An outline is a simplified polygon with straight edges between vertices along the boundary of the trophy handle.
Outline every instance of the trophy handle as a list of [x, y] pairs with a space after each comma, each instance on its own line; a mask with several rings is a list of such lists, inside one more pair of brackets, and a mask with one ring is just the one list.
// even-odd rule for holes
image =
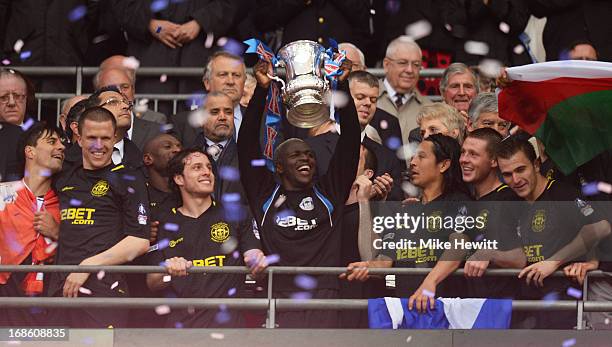
[[273, 80], [280, 82], [282, 87], [281, 86], [282, 91], [284, 91], [286, 86], [284, 80], [283, 80], [277, 76], [272, 76], [269, 74], [266, 75]]

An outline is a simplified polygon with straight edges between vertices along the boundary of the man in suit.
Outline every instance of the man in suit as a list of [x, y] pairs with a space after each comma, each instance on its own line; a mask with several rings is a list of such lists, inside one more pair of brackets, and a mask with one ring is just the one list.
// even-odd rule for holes
[[19, 169], [17, 151], [17, 144], [22, 131], [21, 127], [5, 122], [0, 122], [0, 146], [4, 149], [0, 151], [0, 182], [5, 182], [18, 180], [23, 176]]
[[202, 127], [200, 132], [194, 142], [194, 146], [202, 149], [209, 153], [215, 162], [213, 166], [213, 171], [216, 178], [215, 182], [214, 193], [215, 199], [222, 200], [225, 205], [229, 202], [235, 203], [236, 201], [232, 198], [223, 198], [227, 194], [239, 194], [240, 202], [246, 205], [246, 199], [244, 191], [239, 178], [238, 169], [238, 163], [237, 146], [234, 136], [234, 102], [231, 97], [221, 92], [210, 92], [205, 101], [204, 107], [205, 111], [208, 115]]
[[[97, 90], [110, 86], [116, 86], [130, 104], [133, 105], [134, 99], [134, 86], [129, 76], [129, 73], [124, 69], [105, 69], [99, 71], [94, 79], [94, 85]], [[131, 127], [127, 131], [128, 138], [132, 140], [141, 151], [146, 142], [160, 133], [160, 123], [155, 122], [143, 119], [135, 115], [133, 108], [130, 108]]]
[[[349, 84], [350, 92], [356, 106], [361, 130], [361, 142], [365, 148], [372, 152], [377, 159], [377, 168], [374, 173], [375, 192], [379, 195], [378, 198], [399, 201], [403, 200], [403, 194], [400, 183], [401, 179], [401, 171], [405, 168], [394, 153], [382, 145], [370, 139], [365, 130], [372, 119], [376, 110], [376, 104], [379, 93], [379, 85], [376, 77], [365, 71], [354, 71], [349, 76]], [[317, 173], [319, 177], [325, 174], [329, 165], [329, 161], [339, 138], [337, 126], [336, 129], [331, 128], [328, 132], [306, 139], [306, 141], [314, 151], [317, 161]]]
[[[100, 85], [100, 75], [103, 70], [116, 69], [124, 70], [127, 74], [131, 84], [129, 87], [127, 84], [119, 84], [121, 92], [127, 96], [133, 104], [135, 101], [135, 93], [136, 71], [128, 64], [125, 62], [128, 57], [121, 55], [115, 55], [106, 59], [100, 64], [98, 73], [94, 77], [93, 83], [95, 89], [99, 89], [105, 85]], [[134, 110], [136, 117], [146, 120], [162, 124], [167, 124], [167, 117], [162, 113], [146, 108], [142, 111], [137, 109]]]
[[[232, 102], [233, 114], [233, 121], [235, 128], [235, 138], [237, 141], [237, 137], [242, 121], [242, 117], [243, 111], [240, 105], [240, 100], [243, 94], [246, 77], [246, 68], [241, 57], [235, 55], [224, 51], [219, 51], [212, 55], [207, 63], [205, 73], [203, 77], [203, 83], [206, 90], [209, 93], [221, 92], [226, 94]], [[175, 115], [172, 120], [174, 131], [184, 147], [190, 147], [202, 131], [200, 127], [194, 127], [190, 125], [189, 117], [193, 112], [182, 112]]]
[[[409, 36], [400, 36], [389, 43], [383, 63], [385, 77], [380, 83], [377, 107], [398, 119], [401, 131], [401, 142], [406, 142], [410, 131], [417, 126], [416, 117], [422, 106], [431, 103], [429, 99], [421, 95], [416, 87], [422, 66], [422, 53], [420, 47]], [[385, 118], [379, 118], [384, 113], [379, 113], [379, 117], [375, 118], [372, 124], [380, 133], [384, 131], [385, 125], [387, 129], [392, 125], [388, 121], [382, 122]]]

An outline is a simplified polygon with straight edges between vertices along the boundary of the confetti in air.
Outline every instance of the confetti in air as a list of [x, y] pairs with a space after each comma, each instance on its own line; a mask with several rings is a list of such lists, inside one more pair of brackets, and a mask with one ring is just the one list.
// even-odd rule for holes
[[78, 291], [83, 294], [87, 295], [91, 295], [92, 293], [93, 292], [89, 289], [84, 287], [80, 287]]
[[167, 80], [167, 76], [166, 74], [162, 74], [160, 77], [160, 81], [161, 83], [165, 83]]
[[506, 34], [508, 34], [510, 31], [510, 27], [507, 23], [503, 22], [500, 22], [499, 26], [499, 30]]
[[401, 139], [397, 137], [393, 136], [393, 137], [388, 138], [386, 142], [386, 146], [390, 149], [394, 151], [398, 149], [402, 144]]
[[24, 130], [22, 131], [26, 131], [34, 124], [34, 120], [32, 118], [28, 118], [25, 123], [22, 124], [21, 127]]
[[209, 32], [210, 33], [207, 33], [205, 41], [205, 48], [211, 48], [214, 42], [214, 34]]
[[436, 295], [434, 293], [428, 290], [424, 289], [422, 290], [422, 294], [430, 298], [432, 298]]
[[104, 35], [99, 35], [93, 38], [92, 41], [93, 44], [97, 44], [107, 40], [111, 37], [110, 36], [106, 34], [102, 34]]
[[228, 291], [228, 296], [233, 296], [235, 295], [237, 290], [235, 289], [237, 288], [230, 288]]
[[317, 285], [317, 281], [314, 277], [306, 275], [299, 275], [295, 277], [294, 281], [297, 286], [301, 288], [306, 290], [310, 290], [315, 289]]
[[570, 288], [567, 288], [567, 295], [574, 297], [578, 299], [581, 299], [582, 297], [582, 291], [572, 287], [568, 287]]
[[266, 166], [266, 162], [265, 159], [255, 159], [251, 161], [251, 166], [254, 167], [262, 167]]
[[152, 12], [160, 12], [167, 8], [169, 1], [167, 0], [156, 0], [151, 3], [150, 8]]
[[228, 203], [236, 203], [240, 201], [240, 194], [238, 193], [226, 193], [222, 195], [222, 201], [227, 204]]
[[487, 77], [495, 79], [501, 75], [501, 73], [503, 65], [500, 61], [492, 59], [485, 59], [483, 60], [482, 60], [478, 67], [480, 72]]
[[576, 343], [576, 339], [574, 338], [570, 338], [572, 339], [568, 339], [564, 341], [563, 340], [562, 347], [570, 347], [575, 345]]
[[105, 271], [103, 270], [99, 271], [97, 274], [97, 278], [98, 280], [102, 280], [105, 276]]
[[402, 190], [410, 197], [418, 197], [419, 195], [419, 188], [409, 182], [403, 182], [401, 186]]
[[129, 57], [125, 58], [124, 58], [122, 62], [122, 65], [126, 68], [132, 70], [136, 70], [139, 68], [140, 64], [139, 60], [132, 56]]
[[379, 124], [381, 129], [386, 130], [388, 127], [388, 122], [385, 120], [381, 120]]
[[407, 26], [405, 31], [406, 35], [410, 36], [415, 41], [427, 36], [429, 36], [432, 30], [432, 25], [426, 20], [420, 20]]
[[160, 132], [165, 133], [166, 133], [173, 129], [173, 124], [167, 123], [169, 124], [164, 124], [160, 126]]
[[212, 339], [220, 340], [224, 339], [224, 334], [222, 333], [211, 333], [210, 335]]
[[346, 106], [349, 100], [349, 96], [344, 92], [340, 91], [331, 91], [325, 94], [325, 102], [328, 106], [329, 105], [333, 99], [334, 106], [340, 108]]
[[166, 315], [170, 313], [170, 307], [167, 305], [160, 305], [154, 308], [157, 315]]
[[178, 225], [174, 223], [165, 223], [163, 226], [164, 229], [173, 232], [177, 232], [179, 229], [179, 225]]
[[20, 39], [18, 39], [14, 44], [13, 48], [15, 52], [19, 54], [24, 45], [24, 41]]
[[229, 237], [229, 239], [224, 242], [223, 243], [220, 248], [220, 250], [223, 254], [227, 254], [231, 253], [236, 249], [238, 245], [238, 241], [237, 239], [233, 237]]
[[157, 27], [155, 32], [158, 34], [161, 32], [162, 28], [163, 27], [159, 26]]
[[72, 198], [69, 203], [70, 203], [71, 206], [81, 206], [82, 202], [80, 200]]
[[73, 22], [77, 21], [81, 19], [86, 15], [87, 11], [87, 7], [84, 5], [79, 5], [70, 11], [68, 17], [69, 21]]
[[518, 44], [513, 48], [513, 52], [518, 55], [522, 54], [525, 50], [524, 46], [522, 44]]
[[182, 329], [184, 327], [183, 323], [180, 322], [176, 322], [175, 324], [175, 328], [180, 329]]
[[312, 298], [312, 294], [309, 292], [297, 292], [290, 295], [291, 299], [298, 300], [308, 300]]
[[406, 340], [406, 343], [410, 343], [412, 340], [412, 336], [408, 336]]
[[280, 261], [280, 256], [277, 254], [272, 254], [268, 256], [266, 256], [266, 261], [268, 265], [271, 265]]
[[131, 187], [128, 187], [127, 190], [129, 193], [133, 194], [135, 193], [135, 189]]
[[274, 207], [278, 208], [279, 207], [286, 201], [286, 196], [283, 194], [280, 194], [274, 204]]
[[165, 283], [170, 282], [171, 280], [171, 276], [169, 275], [165, 275], [162, 277], [162, 281]]
[[[205, 113], [204, 110], [196, 109], [196, 110], [190, 113], [188, 117], [188, 122], [190, 126], [197, 129], [201, 128], [206, 121], [207, 117], [206, 111]], [[210, 148], [213, 146], [209, 147]]]
[[120, 284], [118, 283], [120, 282], [116, 281], [111, 285], [110, 289], [113, 290]]
[[240, 255], [239, 251], [235, 250], [237, 251], [235, 251], [232, 253], [232, 257], [235, 259], [238, 259]]
[[165, 238], [167, 239], [163, 239], [158, 242], [158, 250], [162, 250], [168, 247], [169, 245], [169, 239]]
[[10, 60], [7, 59], [3, 59], [2, 62], [3, 65], [9, 65], [11, 64]]
[[418, 143], [414, 142], [413, 142], [406, 144], [398, 148], [396, 152], [396, 156], [401, 160], [409, 161], [416, 153], [418, 147]]
[[147, 111], [148, 109], [148, 104], [149, 100], [145, 98], [139, 100], [134, 107], [134, 111], [137, 113], [143, 113]]
[[468, 42], [467, 40], [464, 46], [464, 49], [467, 53], [475, 55], [487, 55], [489, 51], [489, 47], [486, 43], [477, 41], [473, 41], [469, 40]]
[[229, 181], [239, 181], [240, 177], [238, 169], [234, 167], [230, 166], [222, 166], [221, 168], [220, 166], [219, 174], [222, 179]]

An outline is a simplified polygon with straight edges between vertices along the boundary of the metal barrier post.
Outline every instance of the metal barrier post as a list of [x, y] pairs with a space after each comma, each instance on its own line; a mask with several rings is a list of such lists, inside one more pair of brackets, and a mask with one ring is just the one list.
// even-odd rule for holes
[[585, 276], [584, 282], [582, 288], [582, 297], [580, 301], [579, 302], [578, 311], [578, 315], [577, 320], [578, 318], [577, 330], [583, 330], [585, 329], [584, 308], [584, 304], [586, 300], [587, 302], [588, 285], [588, 281], [589, 273], [587, 272]]
[[82, 71], [83, 73], [83, 67], [79, 66], [77, 67], [76, 68], [76, 95], [81, 95], [82, 93], [82, 84], [83, 76]]
[[269, 305], [268, 310], [268, 316], [266, 320], [266, 329], [275, 329], [275, 321], [276, 301], [272, 298], [273, 280], [273, 269], [269, 269], [268, 274], [268, 301]]

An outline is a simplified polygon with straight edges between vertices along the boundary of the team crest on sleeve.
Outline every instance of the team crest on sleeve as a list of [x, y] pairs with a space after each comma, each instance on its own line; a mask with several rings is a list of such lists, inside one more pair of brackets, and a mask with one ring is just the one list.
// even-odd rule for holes
[[546, 211], [541, 209], [537, 209], [535, 213], [532, 220], [532, 231], [535, 232], [541, 232], [545, 229], [546, 217]]
[[585, 201], [581, 199], [577, 198], [576, 200], [576, 204], [580, 211], [584, 216], [588, 216], [594, 212], [594, 211], [590, 204], [589, 204]]
[[312, 197], [306, 197], [304, 198], [303, 198], [299, 205], [300, 208], [305, 211], [311, 211], [314, 209], [314, 205]]
[[211, 227], [211, 240], [215, 242], [220, 243], [224, 242], [229, 238], [230, 234], [230, 229], [229, 225], [225, 222], [220, 222], [213, 224]]
[[97, 197], [101, 197], [105, 195], [108, 191], [109, 190], [109, 186], [108, 182], [104, 180], [100, 180], [93, 186], [91, 192], [92, 196]]
[[147, 217], [146, 210], [143, 203], [139, 203], [138, 208], [138, 223], [142, 225], [146, 225], [147, 223]]

